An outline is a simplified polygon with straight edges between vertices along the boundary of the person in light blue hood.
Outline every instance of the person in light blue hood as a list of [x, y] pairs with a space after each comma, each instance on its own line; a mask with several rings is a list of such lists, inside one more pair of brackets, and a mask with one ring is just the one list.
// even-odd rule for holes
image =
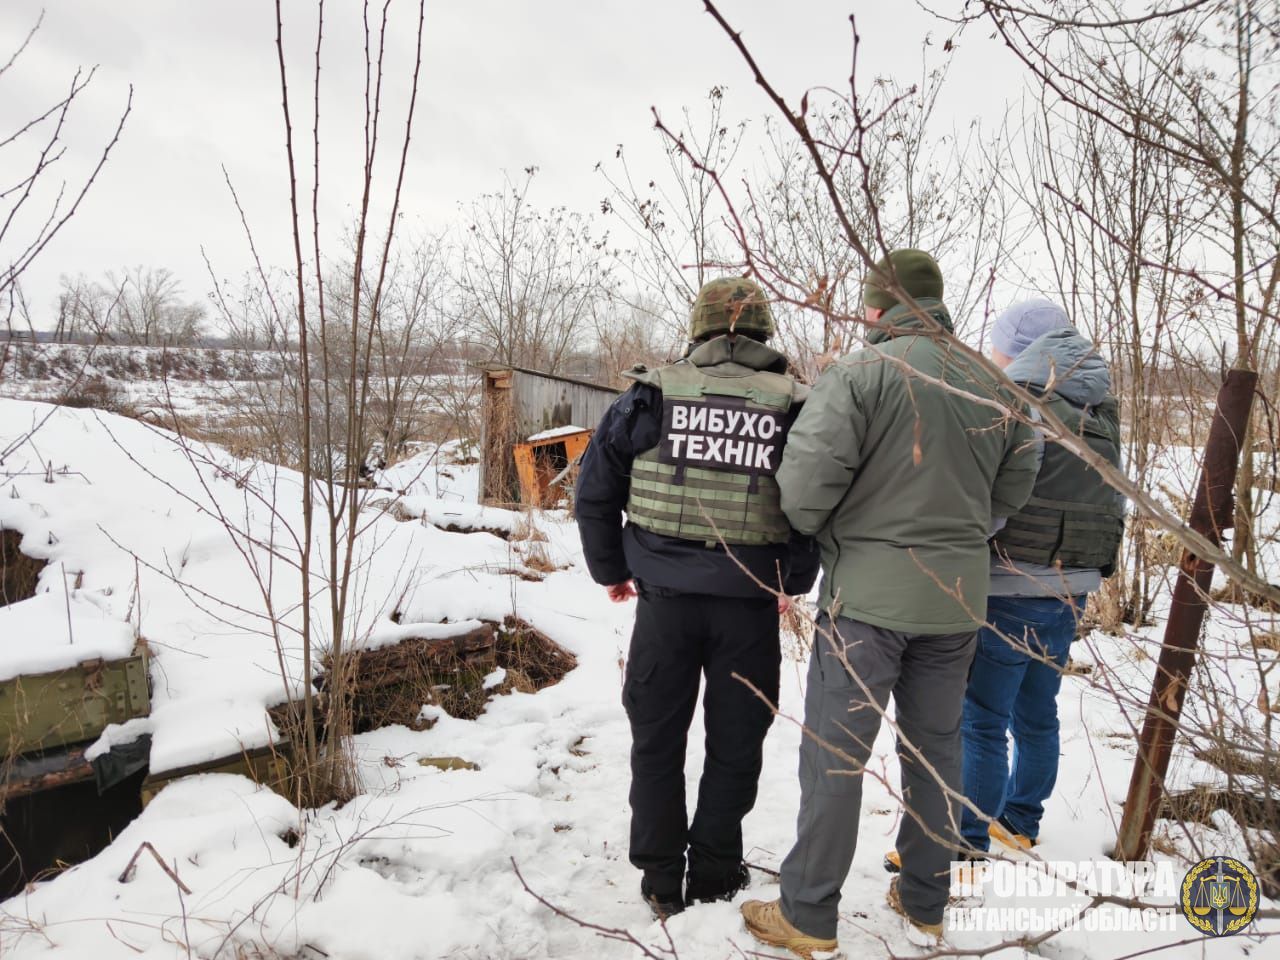
[[[985, 626], [980, 629], [962, 715], [964, 793], [986, 816], [963, 809], [961, 834], [975, 853], [988, 851], [991, 836], [1013, 847], [1029, 847], [1037, 841], [1044, 805], [1056, 782], [1059, 755], [1059, 724], [1056, 701], [1069, 649], [1087, 598], [1113, 570], [1123, 530], [1123, 498], [1078, 456], [1047, 437], [1035, 487], [1028, 505], [1006, 521], [991, 539], [992, 567]], [[1062, 307], [1042, 298], [1013, 305], [998, 317], [991, 332], [992, 358], [1012, 380], [1036, 395], [1099, 456], [1117, 467], [1120, 462], [1119, 411], [1107, 366], [1090, 341], [1075, 330]], [[1014, 744], [1011, 765], [1006, 736], [1012, 731]]]

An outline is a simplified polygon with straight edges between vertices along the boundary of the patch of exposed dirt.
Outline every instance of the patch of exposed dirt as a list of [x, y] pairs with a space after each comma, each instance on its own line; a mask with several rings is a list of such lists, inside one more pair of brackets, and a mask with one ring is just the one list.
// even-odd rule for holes
[[0, 605], [6, 605], [34, 597], [39, 575], [45, 566], [44, 562], [30, 557], [20, 551], [19, 546], [22, 536], [18, 531], [9, 529], [0, 529]]
[[544, 689], [561, 681], [577, 664], [576, 657], [547, 636], [519, 618], [508, 616], [498, 629], [497, 650], [498, 665], [504, 667], [510, 673], [514, 670], [525, 676], [533, 687], [529, 692]]
[[[398, 522], [430, 522], [408, 510], [400, 500], [391, 498], [378, 498], [369, 500], [367, 507], [380, 509]], [[503, 528], [487, 526], [462, 526], [455, 523], [444, 524], [432, 523], [431, 525], [444, 532], [468, 534], [487, 533], [505, 541], [513, 539], [512, 531]]]
[[[391, 646], [360, 652], [346, 666], [352, 678], [349, 690], [355, 732], [365, 732], [389, 725], [403, 725], [415, 730], [429, 729], [434, 720], [422, 718], [422, 706], [438, 706], [456, 719], [477, 719], [494, 697], [516, 692], [531, 693], [556, 684], [578, 664], [575, 657], [541, 632], [517, 617], [508, 617], [501, 623], [486, 623], [479, 629], [444, 639], [407, 639]], [[486, 689], [484, 680], [500, 668], [506, 673], [501, 682]], [[276, 707], [272, 712], [278, 723], [287, 719], [287, 707]], [[329, 694], [327, 673], [318, 680], [323, 695]]]

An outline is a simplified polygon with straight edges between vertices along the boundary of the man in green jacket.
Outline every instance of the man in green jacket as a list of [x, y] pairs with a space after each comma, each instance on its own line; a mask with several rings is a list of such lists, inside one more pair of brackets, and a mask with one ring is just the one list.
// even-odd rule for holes
[[[903, 869], [890, 886], [889, 903], [906, 920], [907, 932], [915, 942], [937, 941], [948, 894], [949, 864], [958, 854], [958, 804], [947, 795], [961, 789], [960, 722], [967, 673], [986, 606], [992, 518], [1012, 516], [1027, 502], [1035, 483], [1038, 455], [1035, 434], [1012, 410], [1026, 414], [1002, 383], [955, 344], [937, 262], [922, 250], [896, 250], [873, 269], [863, 290], [869, 344], [825, 370], [788, 437], [778, 479], [784, 511], [797, 532], [816, 535], [823, 557], [822, 611], [809, 668], [800, 764], [801, 797], [796, 844], [782, 865], [780, 901], [744, 903], [746, 926], [759, 940], [803, 955], [835, 949], [840, 890], [852, 862], [858, 829], [862, 774], [891, 693], [894, 698], [904, 809], [897, 842]], [[889, 286], [903, 290], [915, 304], [899, 303]]]

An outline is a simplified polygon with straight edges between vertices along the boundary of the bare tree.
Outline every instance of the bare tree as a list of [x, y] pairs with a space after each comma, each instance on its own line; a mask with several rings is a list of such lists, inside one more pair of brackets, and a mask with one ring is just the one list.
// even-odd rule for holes
[[[1228, 344], [1234, 365], [1253, 370], [1268, 352], [1276, 324], [1280, 269], [1280, 62], [1274, 26], [1280, 19], [1277, 0], [1220, 0], [1160, 6], [1134, 17], [1113, 0], [1086, 0], [1049, 6], [982, 0], [980, 14], [1035, 76], [1073, 111], [1138, 144], [1146, 156], [1163, 155], [1165, 166], [1183, 171], [1180, 181], [1194, 186], [1184, 196], [1209, 202], [1191, 219], [1194, 241], [1183, 260], [1162, 263], [1156, 252], [1132, 245], [1135, 238], [1118, 235], [1103, 219], [1097, 225], [1113, 244], [1129, 245], [1144, 267], [1163, 270], [1198, 287], [1197, 310], [1211, 319], [1210, 328]], [[1255, 529], [1257, 498], [1253, 451], [1257, 425], [1251, 422], [1245, 459], [1239, 475], [1233, 556], [1252, 573], [1260, 572]], [[1168, 93], [1154, 104], [1146, 94], [1157, 80]], [[1082, 204], [1075, 210], [1089, 216]]]
[[[681, 111], [683, 121], [675, 143], [663, 136], [661, 144], [666, 166], [643, 177], [633, 171], [622, 143], [617, 146], [612, 161], [596, 164], [610, 191], [601, 202], [601, 213], [616, 220], [631, 239], [631, 245], [615, 254], [630, 281], [630, 294], [623, 294], [634, 312], [649, 313], [651, 324], [663, 331], [673, 347], [687, 339], [687, 316], [699, 289], [705, 281], [721, 273], [733, 241], [722, 220], [725, 212], [715, 182], [704, 170], [714, 169], [723, 173], [733, 168], [745, 135], [746, 121], [730, 122], [725, 118], [725, 88], [717, 85], [709, 91], [704, 115], [696, 116], [688, 106]], [[685, 156], [686, 151], [699, 159], [699, 166], [687, 162]]]
[[631, 382], [620, 376], [621, 372], [637, 364], [657, 366], [675, 359], [676, 353], [672, 339], [666, 327], [658, 324], [655, 319], [662, 309], [658, 304], [634, 305], [619, 304], [619, 308], [603, 311], [596, 317], [594, 359], [597, 366], [588, 372], [595, 380], [622, 389]]
[[532, 366], [551, 373], [560, 372], [602, 300], [609, 295], [609, 267], [603, 262], [604, 238], [593, 237], [588, 220], [560, 206], [543, 212], [531, 204], [528, 193], [537, 169], [529, 167], [520, 183], [508, 180], [501, 191], [481, 197], [466, 210], [456, 282], [456, 298], [463, 323], [499, 362]]
[[[20, 159], [13, 160], [15, 166], [27, 170], [16, 183], [0, 185], [0, 297], [5, 297], [24, 271], [73, 216], [107, 160], [118, 139], [131, 109], [132, 86], [114, 133], [103, 148], [94, 167], [75, 184], [53, 182], [58, 172], [57, 166], [66, 156], [65, 130], [75, 104], [94, 79], [97, 68], [75, 71], [64, 97], [45, 107], [39, 108], [27, 122], [0, 138], [0, 149]], [[9, 72], [37, 35], [42, 21], [42, 16], [5, 62], [0, 63], [0, 83], [4, 83]]]
[[[402, 241], [386, 249], [390, 260], [380, 295], [375, 288], [378, 274], [367, 271], [360, 281], [362, 285], [360, 323], [367, 332], [366, 347], [353, 358], [333, 336], [330, 368], [346, 370], [352, 363], [369, 371], [368, 418], [372, 426], [368, 452], [379, 460], [403, 455], [410, 440], [422, 434], [421, 426], [435, 400], [436, 381], [445, 353], [462, 330], [461, 319], [447, 308], [447, 248], [439, 237], [427, 237]], [[345, 263], [326, 280], [331, 312], [347, 317], [353, 308], [353, 277], [351, 263]], [[343, 404], [360, 403], [360, 397], [347, 396], [338, 377], [335, 381]]]
[[[76, 212], [117, 143], [132, 106], [132, 86], [113, 133], [102, 148], [92, 169], [72, 180], [59, 179], [60, 165], [68, 161], [66, 135], [73, 109], [95, 77], [96, 68], [75, 71], [62, 98], [46, 106], [35, 107], [29, 119], [7, 133], [0, 130], [0, 154], [6, 166], [21, 171], [16, 182], [0, 183], [0, 312], [7, 332], [14, 330], [14, 319], [25, 306], [18, 289], [18, 280]], [[12, 90], [11, 70], [36, 37], [43, 21], [43, 14], [0, 65], [0, 95], [15, 100], [21, 95]], [[0, 367], [4, 363], [12, 346], [10, 337], [0, 349]]]
[[[1126, 417], [1124, 464], [1131, 479], [1146, 490], [1153, 486], [1160, 453], [1178, 426], [1194, 431], [1205, 392], [1185, 380], [1162, 383], [1162, 373], [1196, 367], [1195, 345], [1202, 340], [1195, 309], [1199, 296], [1189, 283], [1164, 266], [1186, 261], [1204, 205], [1181, 163], [1140, 136], [1129, 136], [1099, 122], [1096, 117], [1065, 109], [1044, 97], [1026, 119], [1026, 162], [1000, 176], [1001, 187], [1010, 191], [1038, 227], [1045, 259], [1031, 262], [1028, 285], [1061, 302], [1078, 327], [1089, 334], [1115, 361], [1116, 385]], [[1169, 564], [1157, 548], [1159, 529], [1139, 516], [1131, 524], [1119, 573], [1110, 590], [1124, 587], [1114, 606], [1118, 621], [1143, 624]], [[1161, 113], [1176, 93], [1165, 77], [1155, 72], [1135, 79], [1133, 98], [1145, 105], [1131, 117], [1139, 132], [1146, 116]], [[1035, 273], [1047, 260], [1052, 281]]]
[[[347, 296], [332, 297], [323, 254], [325, 233], [320, 219], [322, 180], [321, 122], [324, 112], [320, 84], [326, 34], [326, 4], [321, 0], [315, 11], [314, 56], [308, 93], [299, 99], [292, 88], [285, 50], [285, 24], [281, 0], [276, 0], [276, 40], [290, 196], [289, 228], [295, 257], [290, 279], [292, 302], [281, 301], [248, 233], [267, 314], [278, 330], [277, 341], [289, 348], [296, 342], [296, 390], [292, 392], [300, 447], [302, 530], [292, 531], [300, 588], [301, 696], [289, 695], [290, 733], [299, 753], [299, 788], [308, 803], [350, 796], [356, 788], [347, 745], [351, 730], [349, 683], [352, 648], [360, 642], [352, 614], [358, 601], [360, 563], [357, 545], [366, 490], [361, 475], [374, 433], [372, 355], [377, 319], [383, 315], [417, 106], [425, 20], [425, 0], [407, 4], [412, 45], [401, 89], [406, 101], [399, 131], [388, 141], [382, 127], [392, 121], [385, 102], [394, 80], [387, 63], [392, 39], [405, 24], [392, 20], [394, 3], [388, 2], [375, 11], [363, 3], [356, 36], [362, 37], [365, 71], [362, 175], [357, 184], [356, 212], [342, 269]], [[309, 112], [311, 168], [302, 167], [294, 109], [301, 100]], [[318, 704], [312, 677], [322, 655], [329, 680], [325, 699]], [[279, 650], [284, 645], [269, 581], [263, 591]], [[309, 212], [305, 204], [308, 185], [311, 199]], [[258, 495], [274, 499], [274, 489]]]
[[[830, 190], [813, 164], [803, 136], [771, 120], [766, 176], [752, 191], [741, 217], [759, 270], [786, 292], [778, 317], [787, 351], [810, 377], [816, 373], [815, 341], [825, 356], [853, 346], [857, 330], [835, 321], [860, 311], [862, 281], [868, 267], [846, 238], [848, 228], [877, 250], [916, 246], [933, 252], [948, 280], [947, 301], [961, 334], [982, 328], [992, 286], [1002, 264], [1025, 231], [1014, 232], [1008, 200], [990, 187], [998, 169], [1004, 132], [988, 136], [974, 124], [963, 130], [947, 129], [937, 111], [938, 98], [945, 87], [951, 53], [947, 47], [942, 65], [930, 65], [925, 47], [918, 81], [908, 84], [891, 77], [878, 78], [858, 99], [841, 99], [826, 91], [814, 94], [831, 99], [824, 106], [805, 100], [807, 135], [828, 149], [846, 151], [852, 161], [832, 167]], [[800, 300], [804, 308], [787, 307], [786, 299]]]
[[108, 271], [106, 284], [97, 287], [99, 301], [108, 296], [111, 290], [118, 291], [113, 334], [123, 342], [148, 346], [185, 346], [193, 344], [202, 332], [205, 316], [205, 307], [197, 302], [188, 302], [183, 299], [181, 283], [168, 268], [143, 267], [139, 265], [117, 274]]

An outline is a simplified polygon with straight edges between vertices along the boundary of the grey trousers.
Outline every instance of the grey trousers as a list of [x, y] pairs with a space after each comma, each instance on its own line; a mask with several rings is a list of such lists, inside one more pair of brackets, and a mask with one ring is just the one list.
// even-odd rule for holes
[[[960, 722], [968, 672], [975, 649], [975, 633], [915, 636], [840, 617], [832, 624], [826, 617], [820, 619], [809, 669], [805, 709], [805, 727], [846, 756], [842, 757], [804, 733], [799, 760], [801, 795], [796, 844], [781, 865], [781, 909], [790, 922], [809, 936], [835, 939], [842, 886], [851, 866], [858, 836], [863, 767], [869, 756], [891, 693], [894, 699], [904, 809], [896, 842], [903, 866], [899, 885], [902, 902], [914, 919], [929, 923], [941, 922], [948, 897], [950, 864], [959, 848], [959, 805], [938, 785], [939, 778], [958, 793], [962, 787]], [[854, 675], [839, 660], [832, 639], [839, 644]], [[915, 747], [937, 776], [921, 763], [902, 737]]]

